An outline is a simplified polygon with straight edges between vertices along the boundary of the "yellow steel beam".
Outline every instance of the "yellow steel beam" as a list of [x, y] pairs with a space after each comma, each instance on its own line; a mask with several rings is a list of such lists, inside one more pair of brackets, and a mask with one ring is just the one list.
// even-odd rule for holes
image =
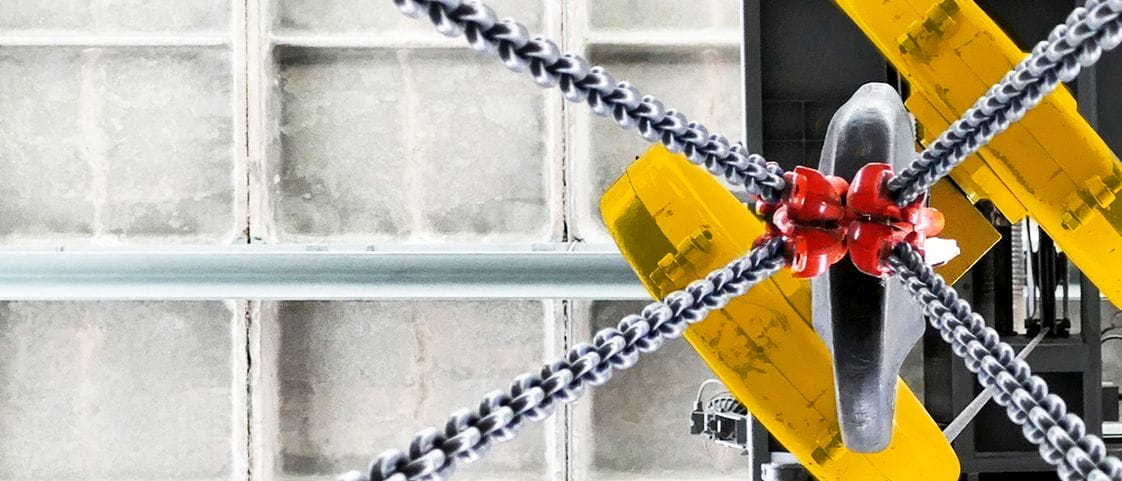
[[[783, 271], [687, 330], [685, 336], [706, 363], [748, 409], [818, 480], [904, 480], [949, 481], [959, 478], [959, 465], [954, 451], [916, 397], [901, 380], [898, 384], [893, 439], [882, 453], [864, 454], [849, 451], [841, 442], [829, 352], [811, 327], [810, 284]], [[602, 217], [623, 253], [653, 296], [659, 299], [748, 252], [753, 241], [764, 232], [764, 224], [714, 178], [658, 145], [634, 163], [601, 199]], [[959, 193], [960, 205], [979, 215]], [[943, 190], [941, 195], [953, 201], [955, 192]]]
[[[1077, 110], [1075, 99], [1065, 88], [1060, 88], [1021, 120], [950, 174], [972, 200], [988, 199], [1012, 222], [1031, 216], [1117, 307], [1122, 305], [1122, 252], [1122, 164]], [[911, 94], [906, 104], [916, 116], [925, 141], [930, 143], [1025, 55], [973, 0], [835, 0], [909, 82]]]

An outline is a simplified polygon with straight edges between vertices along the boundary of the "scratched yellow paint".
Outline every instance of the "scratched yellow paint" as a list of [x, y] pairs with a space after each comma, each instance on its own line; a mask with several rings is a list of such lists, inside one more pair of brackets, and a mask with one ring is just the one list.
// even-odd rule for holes
[[[1013, 222], [1032, 216], [1067, 254], [1116, 306], [1122, 305], [1122, 252], [1122, 163], [1079, 113], [1074, 97], [1062, 86], [1008, 131], [996, 137], [989, 146], [957, 168], [951, 176], [973, 201], [988, 199]], [[1026, 56], [973, 0], [835, 0], [909, 82], [911, 95], [906, 104], [916, 117], [926, 142], [931, 142], [1016, 64]]]
[[[892, 441], [886, 451], [874, 454], [853, 453], [842, 446], [836, 412], [830, 360], [827, 350], [810, 325], [810, 284], [794, 278], [785, 270], [688, 329], [685, 336], [709, 367], [768, 429], [818, 480], [904, 480], [951, 481], [959, 477], [959, 464], [953, 450], [914, 394], [900, 381], [898, 385], [897, 408]], [[656, 146], [634, 163], [600, 200], [603, 217], [616, 242], [652, 295], [661, 298], [748, 252], [753, 241], [764, 232], [764, 224], [716, 180], [681, 157]]]

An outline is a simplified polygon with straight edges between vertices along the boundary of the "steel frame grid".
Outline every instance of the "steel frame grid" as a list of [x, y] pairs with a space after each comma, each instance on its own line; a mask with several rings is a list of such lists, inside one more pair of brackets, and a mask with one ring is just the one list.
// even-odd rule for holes
[[[151, 245], [132, 247], [92, 247], [54, 242], [44, 247], [0, 247], [0, 301], [142, 300], [229, 300], [517, 299], [649, 300], [648, 295], [613, 245], [565, 240], [528, 245], [380, 244], [376, 246], [275, 244], [270, 239], [266, 193], [252, 184], [264, 185], [271, 118], [269, 84], [276, 80], [276, 52], [281, 49], [384, 49], [407, 48], [461, 50], [462, 41], [420, 31], [394, 34], [275, 33], [271, 27], [274, 3], [264, 0], [231, 0], [230, 35], [55, 35], [49, 32], [32, 35], [0, 35], [0, 47], [167, 47], [190, 46], [230, 48], [233, 89], [232, 109], [235, 121], [235, 195], [234, 230], [240, 233], [230, 246], [194, 245]], [[622, 32], [592, 32], [573, 24], [577, 31], [570, 35], [578, 48], [740, 48], [741, 37], [733, 32], [674, 32], [663, 35], [639, 35]], [[589, 120], [564, 111], [562, 100], [547, 96], [547, 107], [563, 119], [546, 128], [550, 143], [561, 144], [563, 134], [578, 138], [569, 140], [588, 157]], [[573, 192], [551, 192], [550, 204], [561, 204], [560, 196], [569, 197], [565, 215], [572, 218]], [[571, 7], [583, 12], [584, 4], [564, 8], [549, 3], [546, 17], [559, 18]], [[466, 265], [480, 271], [475, 288]], [[571, 166], [550, 175], [569, 178]], [[403, 264], [416, 269], [401, 277]]]

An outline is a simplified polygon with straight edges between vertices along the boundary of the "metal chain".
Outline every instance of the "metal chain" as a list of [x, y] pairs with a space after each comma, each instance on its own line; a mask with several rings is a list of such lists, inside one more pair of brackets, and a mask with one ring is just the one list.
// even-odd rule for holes
[[452, 476], [456, 460], [470, 462], [480, 459], [490, 447], [492, 440], [507, 441], [516, 436], [524, 421], [542, 421], [551, 415], [557, 403], [568, 404], [577, 401], [586, 390], [606, 383], [615, 371], [627, 369], [636, 363], [641, 355], [657, 350], [664, 341], [681, 336], [687, 326], [704, 320], [711, 310], [721, 309], [731, 300], [743, 294], [756, 284], [770, 277], [785, 265], [782, 240], [774, 239], [762, 244], [743, 257], [680, 290], [670, 294], [662, 301], [649, 304], [639, 313], [622, 318], [617, 327], [605, 328], [596, 334], [591, 344], [583, 343], [570, 349], [564, 357], [544, 365], [538, 373], [527, 373], [517, 377], [507, 391], [496, 391], [485, 396], [475, 411], [465, 409], [452, 413], [442, 430], [428, 428], [414, 435], [407, 454], [393, 449], [380, 455], [372, 462], [368, 475], [354, 470], [339, 479], [350, 481], [442, 481]]
[[[415, 435], [408, 454], [391, 450], [374, 459], [368, 476], [352, 471], [344, 479], [371, 481], [428, 481], [449, 479], [456, 460], [474, 461], [484, 455], [492, 440], [507, 441], [515, 436], [524, 420], [539, 421], [551, 415], [556, 402], [572, 403], [586, 390], [606, 383], [615, 369], [629, 369], [642, 353], [654, 352], [664, 340], [679, 337], [688, 324], [697, 322], [783, 267], [781, 240], [772, 240], [727, 266], [631, 316], [597, 334], [591, 344], [577, 345], [562, 359], [545, 365], [538, 374], [519, 375], [507, 392], [498, 391], [485, 397], [476, 411], [462, 410], [451, 415], [443, 432], [431, 427]], [[605, 68], [592, 66], [580, 55], [562, 54], [554, 42], [540, 36], [530, 37], [525, 26], [510, 18], [499, 20], [491, 9], [477, 0], [394, 0], [403, 13], [415, 17], [425, 13], [440, 32], [449, 36], [465, 35], [474, 50], [495, 54], [514, 72], [529, 70], [534, 81], [542, 87], [559, 87], [567, 101], [586, 102], [598, 116], [612, 116], [623, 129], [636, 129], [647, 141], [661, 141], [670, 151], [683, 152], [693, 162], [771, 202], [779, 200], [786, 186], [780, 167], [715, 134], [625, 82], [617, 83]], [[1064, 480], [1122, 481], [1122, 461], [1107, 454], [1101, 438], [1087, 434], [1084, 421], [1067, 407], [1029, 367], [925, 262], [915, 250], [902, 242], [888, 261], [910, 292], [923, 303], [929, 320], [985, 387], [996, 390], [996, 400]], [[1073, 80], [1083, 68], [1094, 64], [1103, 53], [1122, 44], [1122, 0], [1091, 0], [1077, 9], [1023, 60], [888, 185], [899, 205], [911, 203], [959, 164], [1025, 115], [1062, 82]]]
[[1064, 400], [1050, 392], [1045, 381], [1032, 373], [1027, 363], [1016, 356], [1012, 347], [1001, 341], [996, 331], [986, 326], [983, 319], [926, 263], [921, 255], [908, 244], [902, 242], [888, 259], [893, 271], [915, 298], [923, 304], [929, 321], [952, 347], [954, 353], [965, 361], [967, 368], [976, 373], [982, 386], [995, 389], [995, 401], [1006, 410], [1008, 417], [1021, 427], [1025, 438], [1038, 446], [1042, 458], [1055, 467], [1062, 480], [1122, 481], [1122, 461], [1107, 454], [1106, 447], [1099, 437], [1087, 433], [1085, 423], [1078, 415], [1068, 412]]
[[1067, 17], [1066, 22], [1054, 28], [1046, 41], [1037, 44], [1030, 55], [1020, 63], [976, 102], [974, 106], [927, 147], [911, 166], [892, 179], [887, 185], [901, 206], [911, 203], [967, 158], [983, 147], [995, 136], [1004, 131], [1038, 104], [1062, 82], [1074, 80], [1083, 67], [1092, 66], [1104, 52], [1117, 47], [1122, 40], [1122, 0], [1088, 0], [1085, 6], [1077, 8]]
[[586, 102], [595, 114], [603, 117], [612, 116], [619, 126], [627, 130], [636, 129], [642, 138], [650, 142], [658, 141], [674, 152], [682, 152], [692, 163], [704, 166], [710, 173], [723, 178], [733, 185], [743, 185], [750, 194], [758, 195], [767, 202], [777, 202], [786, 186], [781, 167], [757, 154], [751, 153], [739, 142], [732, 143], [723, 135], [711, 132], [702, 124], [690, 121], [683, 113], [667, 107], [653, 96], [643, 94], [629, 82], [619, 82], [603, 67], [590, 65], [582, 56], [571, 53], [562, 53], [556, 44], [543, 36], [531, 36], [524, 25], [511, 18], [498, 19], [491, 8], [477, 0], [393, 0], [401, 11], [411, 17], [426, 15], [441, 33], [451, 37], [465, 35], [471, 47], [478, 52], [496, 54], [507, 68], [516, 72], [529, 71], [535, 83], [543, 87], [558, 87], [569, 102]]

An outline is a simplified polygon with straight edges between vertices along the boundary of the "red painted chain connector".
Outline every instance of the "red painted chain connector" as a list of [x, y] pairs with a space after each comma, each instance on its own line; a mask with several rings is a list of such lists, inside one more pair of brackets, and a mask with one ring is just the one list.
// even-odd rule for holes
[[785, 239], [787, 262], [796, 277], [810, 278], [822, 274], [832, 265], [844, 258], [846, 253], [845, 240], [848, 212], [844, 204], [844, 198], [849, 187], [848, 183], [839, 177], [827, 176], [816, 170], [804, 167], [799, 167], [784, 175], [789, 187], [780, 203], [770, 204], [761, 202], [757, 204], [761, 214], [769, 218], [769, 231], [760, 241], [779, 236]]
[[909, 244], [923, 254], [926, 239], [937, 235], [944, 228], [944, 218], [938, 210], [925, 206], [926, 194], [902, 208], [895, 204], [889, 194], [886, 184], [894, 175], [889, 164], [876, 163], [867, 165], [858, 171], [846, 197], [847, 207], [856, 215], [847, 233], [847, 247], [852, 261], [858, 269], [870, 275], [881, 276], [889, 273], [886, 261], [888, 255], [901, 241]]
[[897, 244], [907, 242], [922, 253], [926, 239], [942, 231], [945, 219], [937, 210], [925, 206], [925, 196], [904, 207], [897, 206], [889, 195], [887, 183], [893, 175], [890, 164], [874, 163], [860, 169], [851, 184], [837, 176], [827, 176], [814, 169], [799, 167], [785, 176], [790, 187], [781, 201], [773, 204], [757, 202], [759, 212], [769, 219], [769, 231], [761, 241], [779, 236], [785, 238], [787, 260], [794, 276], [802, 278], [815, 277], [825, 272], [848, 252], [853, 263], [859, 270], [875, 277], [888, 274], [887, 256]]

